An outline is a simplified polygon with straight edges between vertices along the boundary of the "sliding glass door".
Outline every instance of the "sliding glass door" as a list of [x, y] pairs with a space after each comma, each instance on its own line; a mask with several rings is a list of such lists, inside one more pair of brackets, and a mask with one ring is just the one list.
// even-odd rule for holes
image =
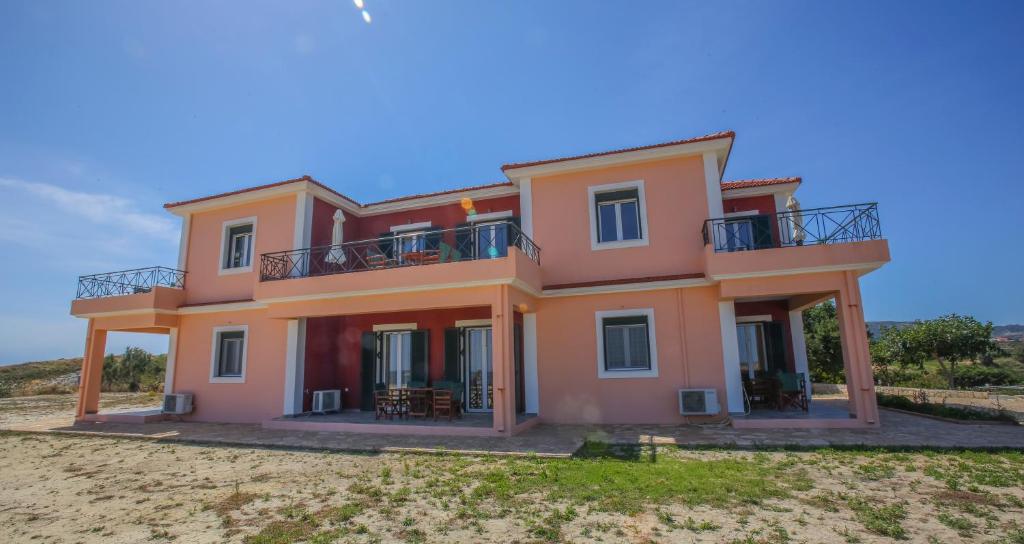
[[468, 360], [466, 385], [468, 402], [466, 407], [470, 411], [493, 411], [492, 387], [493, 375], [492, 352], [492, 328], [466, 328], [467, 360]]
[[412, 332], [408, 331], [384, 332], [384, 355], [382, 359], [383, 365], [379, 370], [376, 383], [386, 383], [388, 388], [400, 388], [407, 387], [411, 378], [412, 366], [411, 362], [412, 354]]

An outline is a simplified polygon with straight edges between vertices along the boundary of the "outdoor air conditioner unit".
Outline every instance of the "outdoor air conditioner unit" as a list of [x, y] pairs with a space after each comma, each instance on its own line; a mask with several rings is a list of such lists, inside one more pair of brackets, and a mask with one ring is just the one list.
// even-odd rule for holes
[[323, 414], [329, 412], [335, 412], [340, 411], [341, 405], [341, 390], [321, 390], [313, 392], [312, 409], [313, 412]]
[[189, 393], [180, 393], [178, 394], [165, 394], [162, 409], [162, 413], [167, 414], [172, 414], [181, 415], [191, 413], [193, 406], [193, 394]]
[[678, 391], [679, 409], [681, 415], [716, 415], [720, 413], [720, 409], [716, 389], [681, 389]]

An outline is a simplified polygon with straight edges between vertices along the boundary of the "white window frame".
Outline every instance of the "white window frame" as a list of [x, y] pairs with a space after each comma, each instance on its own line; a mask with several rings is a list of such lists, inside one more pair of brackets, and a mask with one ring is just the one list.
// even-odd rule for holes
[[466, 215], [466, 222], [471, 223], [500, 220], [512, 218], [514, 215], [512, 210], [507, 210], [503, 211], [493, 212], [471, 215]]
[[[229, 220], [222, 223], [221, 236], [221, 240], [218, 270], [218, 275], [229, 275], [234, 274], [247, 273], [252, 271], [256, 253], [257, 220], [256, 216], [241, 218]], [[229, 245], [231, 242], [229, 235], [230, 229], [237, 226], [245, 225], [252, 224], [251, 243], [249, 265], [244, 267], [235, 267], [229, 268], [225, 267], [228, 255]]]
[[[210, 373], [210, 383], [224, 384], [231, 383], [245, 383], [247, 367], [248, 342], [249, 338], [248, 329], [248, 325], [230, 325], [228, 326], [217, 326], [212, 329]], [[241, 376], [222, 377], [217, 375], [218, 365], [218, 357], [220, 349], [220, 335], [225, 332], [242, 332], [243, 334], [241, 361]]]
[[[597, 371], [599, 379], [632, 378], [658, 378], [658, 364], [656, 336], [655, 332], [656, 328], [653, 308], [632, 309], [601, 311], [595, 311], [597, 359]], [[603, 321], [605, 318], [624, 317], [636, 317], [643, 316], [647, 317], [648, 338], [650, 349], [650, 369], [605, 370], [604, 344], [605, 342]]]
[[[645, 246], [649, 245], [649, 233], [647, 217], [646, 200], [644, 186], [644, 180], [634, 180], [622, 182], [592, 186], [588, 186], [588, 208], [590, 227], [591, 249], [596, 250], [615, 249]], [[620, 240], [601, 242], [599, 236], [597, 228], [599, 221], [596, 212], [596, 195], [603, 193], [636, 188], [638, 197], [638, 212], [641, 238], [633, 240]]]

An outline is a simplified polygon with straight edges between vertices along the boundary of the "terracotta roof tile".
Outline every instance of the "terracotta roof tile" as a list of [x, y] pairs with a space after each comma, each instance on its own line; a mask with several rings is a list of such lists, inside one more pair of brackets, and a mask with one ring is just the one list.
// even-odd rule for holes
[[361, 208], [382, 204], [441, 195], [465, 192], [474, 190], [514, 185], [510, 182], [501, 182], [440, 191], [400, 197], [370, 203], [362, 204], [351, 198], [334, 190], [322, 183], [307, 175], [306, 176], [281, 181], [197, 198], [193, 199], [165, 204], [164, 208], [168, 209], [180, 206], [271, 188], [304, 181], [314, 184], [348, 201]]
[[421, 194], [405, 196], [364, 204], [361, 207], [365, 207], [414, 199], [423, 198], [448, 194], [465, 192], [469, 191], [506, 186], [513, 186], [513, 182], [499, 182], [495, 183], [472, 186], [461, 188]]
[[356, 201], [334, 190], [322, 183], [314, 179], [307, 174], [299, 178], [295, 178], [233, 191], [216, 194], [183, 201], [175, 202], [164, 204], [164, 208], [168, 209], [185, 205], [251, 192], [285, 185], [304, 181], [312, 183], [354, 204], [359, 205]]
[[732, 131], [723, 131], [693, 138], [673, 141], [650, 145], [587, 154], [558, 158], [529, 162], [506, 164], [502, 166], [502, 171], [513, 169], [565, 161], [589, 158], [636, 151], [652, 149], [677, 145], [726, 138], [734, 138], [736, 134]]
[[722, 191], [775, 185], [791, 183], [802, 183], [801, 177], [786, 177], [784, 178], [763, 178], [755, 179], [730, 181], [721, 183], [721, 187]]

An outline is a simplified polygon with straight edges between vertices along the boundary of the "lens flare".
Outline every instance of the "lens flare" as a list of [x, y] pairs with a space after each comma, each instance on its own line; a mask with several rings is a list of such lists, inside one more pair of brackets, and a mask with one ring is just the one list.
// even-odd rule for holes
[[527, 313], [529, 309], [527, 304], [523, 303], [522, 303], [518, 305], [518, 311], [521, 313]]
[[495, 258], [498, 256], [498, 252], [497, 248], [492, 246], [488, 250], [488, 254], [491, 258]]
[[476, 208], [471, 208], [467, 210], [467, 215], [470, 216], [475, 216], [477, 213], [478, 212], [474, 209]]
[[465, 210], [469, 210], [474, 207], [473, 206], [473, 201], [470, 197], [465, 197], [461, 199], [461, 207]]
[[370, 14], [365, 10], [362, 11], [362, 16], [364, 20], [367, 24], [371, 23], [372, 21]]
[[354, 4], [358, 9], [362, 10], [364, 7], [364, 1], [362, 0], [353, 0]]

